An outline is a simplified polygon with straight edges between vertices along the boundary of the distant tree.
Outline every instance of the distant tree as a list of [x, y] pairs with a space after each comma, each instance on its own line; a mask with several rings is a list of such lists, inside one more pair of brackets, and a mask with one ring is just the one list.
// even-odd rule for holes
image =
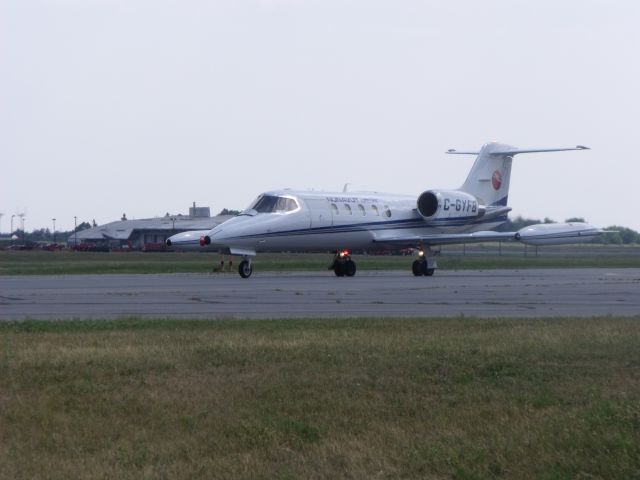
[[620, 226], [614, 225], [606, 228], [606, 230], [612, 230], [617, 232], [615, 233], [609, 233], [597, 237], [598, 243], [613, 244], [627, 244], [640, 243], [640, 234], [632, 229]]
[[586, 223], [586, 221], [584, 218], [578, 217], [571, 217], [573, 218], [566, 219], [565, 222], [568, 223]]
[[231, 209], [223, 208], [219, 213], [218, 215], [237, 215], [241, 213], [239, 210], [235, 210]]
[[72, 231], [57, 231], [56, 234], [56, 242], [59, 243], [65, 243], [67, 240], [73, 233]]
[[629, 228], [621, 227], [611, 227], [611, 229], [618, 229], [620, 230], [619, 234], [622, 239], [624, 244], [640, 243], [640, 234], [636, 231]]
[[91, 224], [88, 222], [81, 222], [74, 231], [80, 231], [92, 228]]
[[47, 228], [40, 228], [42, 229], [37, 229], [30, 232], [25, 232], [21, 230], [16, 230], [15, 234], [20, 240], [24, 240], [26, 242], [32, 242], [49, 241], [52, 236], [50, 230]]
[[619, 232], [611, 233], [601, 235], [593, 239], [593, 243], [621, 245], [623, 242], [622, 238]]
[[42, 228], [40, 229], [36, 229], [29, 233], [26, 233], [26, 239], [30, 241], [36, 242], [43, 241], [48, 241], [52, 240], [52, 236], [51, 231], [47, 228]]

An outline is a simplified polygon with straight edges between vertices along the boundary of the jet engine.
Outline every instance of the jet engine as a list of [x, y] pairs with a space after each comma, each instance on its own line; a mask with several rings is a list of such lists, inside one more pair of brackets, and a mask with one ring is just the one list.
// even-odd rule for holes
[[454, 218], [476, 218], [484, 215], [486, 208], [480, 205], [477, 198], [470, 194], [455, 190], [428, 190], [419, 195], [417, 202], [417, 210], [422, 217], [426, 220], [432, 220]]

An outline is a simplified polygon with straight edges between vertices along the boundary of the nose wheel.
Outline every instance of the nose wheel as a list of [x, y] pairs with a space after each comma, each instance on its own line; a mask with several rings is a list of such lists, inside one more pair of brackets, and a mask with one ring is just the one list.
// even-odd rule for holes
[[252, 272], [252, 266], [250, 260], [245, 259], [240, 262], [238, 270], [241, 277], [244, 278], [248, 278], [251, 276]]

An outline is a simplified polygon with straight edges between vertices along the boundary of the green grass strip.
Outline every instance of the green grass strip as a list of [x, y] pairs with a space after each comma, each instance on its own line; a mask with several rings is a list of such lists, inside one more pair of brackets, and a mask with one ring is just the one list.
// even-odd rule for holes
[[[110, 252], [100, 253], [82, 252], [0, 251], [0, 275], [110, 274], [207, 273], [220, 271], [220, 256], [215, 253], [172, 253]], [[476, 246], [465, 249], [446, 247], [438, 258], [439, 268], [451, 270], [482, 269], [564, 268], [640, 268], [640, 246], [575, 245], [559, 247], [547, 247], [538, 249], [538, 253], [531, 247], [525, 251], [521, 245], [503, 246], [500, 251], [496, 245]], [[259, 254], [254, 260], [254, 271], [317, 271], [326, 270], [331, 260], [331, 254], [283, 254]], [[413, 257], [393, 255], [353, 255], [359, 270], [410, 270]], [[239, 259], [235, 258], [231, 269], [237, 269]], [[230, 269], [227, 262], [225, 270]]]
[[129, 319], [117, 320], [26, 321], [0, 323], [0, 476], [7, 478], [443, 478], [469, 479], [484, 478], [637, 478], [640, 461], [640, 318], [603, 317], [583, 319], [471, 319], [195, 320]]

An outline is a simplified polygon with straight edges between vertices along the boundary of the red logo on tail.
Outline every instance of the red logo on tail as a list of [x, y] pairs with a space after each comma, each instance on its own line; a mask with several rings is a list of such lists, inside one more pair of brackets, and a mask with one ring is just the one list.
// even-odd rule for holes
[[499, 190], [502, 184], [502, 176], [501, 171], [497, 170], [493, 172], [492, 179], [492, 185], [495, 190]]

